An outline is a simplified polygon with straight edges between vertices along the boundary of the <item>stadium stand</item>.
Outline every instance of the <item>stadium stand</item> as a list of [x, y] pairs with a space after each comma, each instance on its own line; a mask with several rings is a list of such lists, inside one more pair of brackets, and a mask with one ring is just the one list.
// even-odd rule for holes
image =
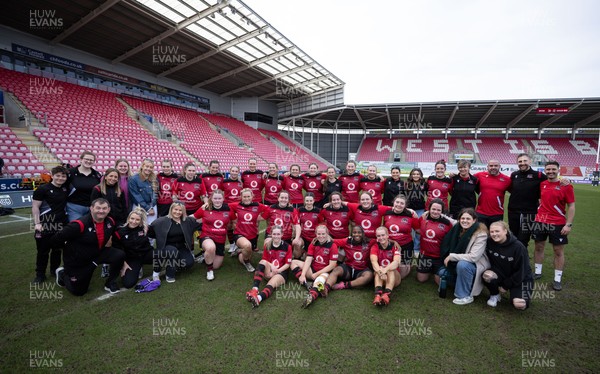
[[5, 160], [4, 173], [19, 178], [24, 177], [29, 178], [45, 171], [44, 165], [35, 158], [26, 145], [22, 143], [9, 127], [0, 127], [0, 157]]
[[[268, 130], [260, 129], [259, 132], [260, 132], [268, 137], [271, 137], [275, 139], [286, 146], [289, 150], [287, 158], [292, 163], [296, 163], [300, 165], [303, 171], [308, 169], [308, 164], [313, 163], [313, 162], [317, 164], [320, 170], [325, 170], [329, 166], [320, 160], [316, 158], [310, 153], [306, 151], [296, 143], [291, 140], [278, 132]], [[289, 167], [285, 161], [284, 164]]]
[[[221, 171], [226, 171], [233, 165], [244, 167], [242, 160], [257, 156], [244, 148], [237, 146], [221, 135], [218, 131], [211, 127], [207, 120], [200, 116], [198, 112], [130, 97], [123, 97], [126, 102], [139, 111], [151, 115], [170, 130], [180, 141], [180, 146], [206, 165], [215, 158], [220, 161]], [[260, 160], [259, 167], [265, 168], [267, 164]]]
[[115, 158], [124, 157], [130, 160], [134, 169], [139, 166], [143, 158], [147, 157], [157, 160], [168, 158], [172, 159], [176, 168], [180, 168], [189, 160], [176, 147], [166, 141], [160, 141], [140, 125], [127, 116], [124, 106], [118, 102], [116, 94], [57, 81], [47, 81], [43, 78], [0, 68], [0, 86], [12, 93], [39, 119], [47, 120], [47, 128], [32, 131], [46, 147], [63, 162], [75, 165], [81, 152], [85, 150], [90, 150], [97, 154], [96, 168], [101, 171], [113, 166]]
[[378, 138], [367, 137], [363, 141], [357, 155], [357, 160], [362, 161], [381, 161], [385, 162], [390, 161], [390, 156], [395, 152], [401, 141], [400, 139]]

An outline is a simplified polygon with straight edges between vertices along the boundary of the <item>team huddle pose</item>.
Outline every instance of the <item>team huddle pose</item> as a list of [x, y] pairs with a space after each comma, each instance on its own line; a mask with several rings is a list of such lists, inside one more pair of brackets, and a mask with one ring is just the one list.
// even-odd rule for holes
[[[309, 291], [301, 306], [306, 308], [333, 291], [374, 285], [373, 305], [388, 306], [393, 292], [410, 273], [414, 264], [418, 282], [427, 282], [432, 275], [441, 297], [445, 297], [447, 288], [454, 288], [454, 305], [471, 304], [486, 286], [490, 294], [487, 304], [495, 308], [505, 292], [514, 307], [523, 311], [530, 305], [535, 280], [541, 279], [545, 243], [548, 238], [554, 249], [554, 269], [553, 288], [558, 291], [563, 287], [564, 253], [575, 215], [575, 198], [570, 180], [559, 178], [559, 163], [548, 161], [543, 172], [532, 170], [530, 157], [522, 153], [517, 158], [518, 170], [508, 176], [501, 173], [498, 161], [490, 160], [486, 171], [471, 175], [469, 161], [459, 161], [457, 174], [447, 174], [445, 161], [435, 163], [435, 174], [425, 179], [421, 170], [415, 167], [404, 182], [397, 167], [393, 167], [389, 178], [379, 177], [375, 166], [369, 165], [366, 176], [356, 171], [356, 162], [349, 161], [340, 176], [332, 166], [322, 174], [314, 163], [303, 174], [299, 165], [291, 165], [289, 173], [280, 174], [278, 164], [269, 163], [267, 172], [257, 169], [257, 159], [249, 159], [247, 171], [232, 166], [227, 177], [221, 174], [218, 160], [211, 161], [207, 173], [198, 174], [196, 164], [187, 163], [179, 176], [170, 160], [162, 160], [160, 173], [155, 172], [153, 159], [144, 159], [137, 173], [133, 174], [128, 160], [120, 159], [102, 175], [93, 168], [96, 156], [87, 150], [80, 155], [80, 165], [69, 169], [59, 166], [51, 169], [52, 181], [34, 191], [32, 211], [37, 250], [35, 283], [45, 282], [48, 262], [58, 284], [78, 296], [86, 293], [96, 267], [102, 265], [106, 291], [119, 293], [118, 278], [124, 287], [132, 289], [143, 276], [143, 265], [153, 265], [152, 277], [147, 282], [160, 282], [162, 271], [168, 283], [175, 282], [177, 274], [199, 263], [206, 265], [206, 278], [211, 282], [224, 261], [227, 242], [229, 251], [254, 278], [245, 298], [256, 308], [290, 280], [290, 274]], [[261, 261], [254, 267], [252, 258], [257, 249], [260, 221], [267, 222]], [[535, 241], [532, 273], [527, 247], [531, 237]], [[507, 223], [503, 222], [505, 192], [509, 192]], [[201, 252], [194, 257], [194, 243], [197, 236]], [[268, 283], [259, 291], [263, 279]]]

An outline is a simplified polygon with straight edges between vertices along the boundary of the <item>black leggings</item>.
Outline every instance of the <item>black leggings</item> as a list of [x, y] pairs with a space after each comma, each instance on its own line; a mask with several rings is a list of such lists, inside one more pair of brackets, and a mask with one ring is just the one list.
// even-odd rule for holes
[[[131, 269], [126, 271], [122, 278], [122, 283], [125, 288], [131, 288], [136, 285], [139, 276], [139, 272], [143, 265], [144, 264], [153, 264], [154, 255], [152, 250], [148, 250], [143, 256], [139, 257], [129, 257], [125, 260]], [[153, 271], [159, 272], [155, 266]]]
[[177, 247], [170, 245], [166, 245], [162, 251], [153, 251], [153, 264], [155, 271], [159, 272], [164, 267], [166, 267], [166, 276], [171, 278], [174, 277], [177, 270], [187, 269], [192, 267], [194, 263], [194, 257], [193, 252], [187, 249], [177, 249]]
[[76, 296], [81, 296], [87, 293], [92, 276], [97, 266], [101, 264], [110, 264], [110, 273], [105, 285], [108, 285], [116, 280], [121, 270], [125, 257], [125, 253], [119, 249], [110, 247], [106, 247], [101, 250], [99, 255], [94, 259], [79, 266], [66, 266], [63, 275], [63, 281], [67, 290]]

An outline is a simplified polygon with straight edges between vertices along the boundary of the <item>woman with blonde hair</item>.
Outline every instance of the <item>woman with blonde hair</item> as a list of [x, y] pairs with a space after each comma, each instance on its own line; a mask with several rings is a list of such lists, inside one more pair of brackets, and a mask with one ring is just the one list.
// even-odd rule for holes
[[154, 161], [150, 159], [144, 159], [139, 169], [139, 172], [130, 178], [129, 177], [128, 187], [131, 199], [131, 203], [134, 207], [138, 206], [145, 210], [148, 218], [148, 224], [151, 224], [157, 217], [156, 199], [157, 183], [156, 175], [154, 172]]
[[128, 188], [128, 182], [129, 178], [133, 175], [130, 164], [128, 160], [124, 158], [120, 158], [115, 161], [114, 168], [118, 170], [119, 176], [119, 185], [124, 194], [126, 205], [126, 210], [128, 213], [131, 209], [129, 193]]

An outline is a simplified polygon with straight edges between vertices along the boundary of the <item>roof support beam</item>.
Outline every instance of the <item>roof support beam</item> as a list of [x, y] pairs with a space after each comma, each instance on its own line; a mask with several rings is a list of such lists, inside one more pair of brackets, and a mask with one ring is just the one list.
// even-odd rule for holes
[[228, 6], [229, 0], [225, 0], [212, 6], [193, 16], [184, 20], [175, 26], [169, 29], [157, 36], [147, 41], [116, 58], [111, 62], [114, 64], [118, 63], [161, 41], [162, 40], [180, 31], [191, 24], [219, 10]]
[[389, 110], [388, 111], [388, 107], [386, 104], [385, 111], [386, 115], [390, 132], [390, 139], [392, 135], [393, 127]]
[[[307, 81], [291, 86], [291, 91], [294, 92], [298, 89], [305, 86], [315, 83], [319, 82], [325, 79], [328, 79], [328, 76], [321, 76], [308, 81]], [[264, 96], [259, 97], [259, 99], [265, 99], [272, 96], [276, 95], [278, 93], [274, 92], [276, 93], [271, 93], [263, 95]]]
[[109, 0], [105, 2], [105, 3], [94, 9], [88, 14], [72, 25], [67, 29], [50, 41], [50, 45], [55, 45], [57, 44], [76, 31], [110, 8], [122, 0]]
[[359, 111], [354, 106], [353, 110], [361, 125], [364, 131], [366, 132], [366, 126], [362, 117], [361, 116]]
[[572, 105], [569, 109], [568, 113], [561, 114], [553, 116], [539, 125], [539, 130], [542, 130], [549, 126], [564, 116], [570, 113], [584, 102], [583, 98], [581, 101]]
[[[207, 52], [195, 57], [188, 60], [184, 63], [177, 65], [157, 75], [161, 77], [168, 75], [201, 61], [214, 55], [220, 53], [229, 48], [243, 42], [256, 36], [264, 32], [267, 28], [267, 26], [255, 30], [223, 44], [217, 48]], [[215, 77], [213, 78], [217, 80], [221, 78]]]
[[[303, 65], [293, 69], [280, 73], [272, 77], [267, 78], [238, 88], [221, 94], [221, 98], [227, 96], [261, 85], [297, 72], [310, 68], [310, 66]], [[228, 74], [227, 72], [223, 74]]]
[[446, 135], [447, 133], [449, 128], [455, 116], [457, 111], [459, 110], [459, 107], [458, 102], [457, 104], [454, 108], [450, 116], [447, 121], [445, 131], [446, 129]]
[[575, 131], [584, 126], [598, 119], [600, 119], [600, 112], [597, 113], [578, 122], [573, 125], [573, 131]]
[[538, 103], [533, 104], [508, 123], [506, 126], [506, 129], [509, 130], [513, 127], [527, 115], [533, 110], [537, 108], [539, 103], [539, 100]]
[[496, 101], [490, 108], [482, 117], [477, 123], [475, 126], [476, 133], [478, 129], [479, 131], [480, 126], [484, 124], [487, 119], [495, 109], [497, 107], [498, 103], [498, 101]]
[[[260, 64], [292, 52], [292, 48], [287, 48], [278, 52], [265, 56], [250, 63], [239, 67], [228, 72], [220, 75], [218, 79], [222, 79], [229, 76], [234, 75], [243, 71], [251, 68]], [[215, 77], [210, 79], [202, 82], [197, 83], [192, 86], [194, 88], [198, 88], [204, 86], [208, 84], [208, 82], [214, 81]]]

